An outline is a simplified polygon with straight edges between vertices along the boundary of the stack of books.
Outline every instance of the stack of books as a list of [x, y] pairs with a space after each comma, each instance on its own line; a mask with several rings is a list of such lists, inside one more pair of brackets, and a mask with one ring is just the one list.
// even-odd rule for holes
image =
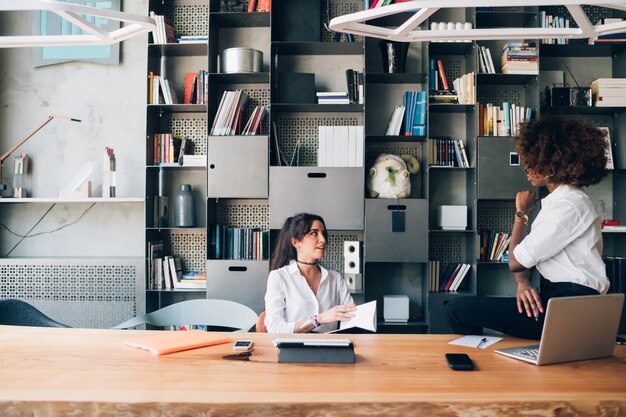
[[[611, 43], [619, 44], [623, 44], [626, 40], [626, 30], [621, 32], [604, 35], [599, 36], [595, 41], [595, 43], [607, 44], [613, 44]], [[596, 25], [604, 24], [619, 23], [625, 19], [619, 18], [602, 18]]]
[[347, 92], [318, 92], [316, 93], [318, 104], [350, 104], [350, 100], [349, 96]]
[[538, 75], [539, 71], [537, 46], [533, 43], [523, 42], [507, 42], [503, 48], [502, 58], [501, 61], [503, 74], [521, 74]]
[[243, 111], [249, 99], [248, 94], [242, 90], [236, 90], [234, 91], [224, 91], [214, 120], [210, 134], [216, 136], [235, 135], [241, 133]]
[[626, 78], [600, 78], [593, 81], [591, 85], [595, 107], [626, 107]]

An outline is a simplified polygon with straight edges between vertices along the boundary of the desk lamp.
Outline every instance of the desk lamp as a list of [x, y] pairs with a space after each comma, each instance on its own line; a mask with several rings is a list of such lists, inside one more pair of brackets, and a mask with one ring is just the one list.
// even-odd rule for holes
[[47, 119], [38, 126], [31, 131], [27, 135], [0, 157], [0, 197], [3, 197], [4, 190], [7, 188], [7, 185], [2, 183], [2, 168], [4, 160], [12, 153], [40, 130], [51, 121], [56, 118], [61, 120], [77, 122], [81, 122], [81, 120], [62, 115], [56, 114], [52, 114], [47, 117]]

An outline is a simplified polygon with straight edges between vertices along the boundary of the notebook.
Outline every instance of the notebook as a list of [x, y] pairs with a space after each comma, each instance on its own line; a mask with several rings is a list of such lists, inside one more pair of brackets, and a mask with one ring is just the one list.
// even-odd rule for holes
[[204, 331], [196, 330], [190, 331], [162, 331], [156, 332], [157, 334], [150, 336], [135, 338], [124, 341], [124, 345], [148, 351], [156, 355], [162, 355], [180, 351], [192, 349], [231, 342], [230, 338]]
[[600, 295], [552, 298], [548, 302], [543, 331], [539, 345], [534, 345], [519, 347], [497, 349], [493, 351], [503, 355], [535, 364], [540, 365], [608, 357], [612, 356], [621, 316], [624, 299], [624, 294]]

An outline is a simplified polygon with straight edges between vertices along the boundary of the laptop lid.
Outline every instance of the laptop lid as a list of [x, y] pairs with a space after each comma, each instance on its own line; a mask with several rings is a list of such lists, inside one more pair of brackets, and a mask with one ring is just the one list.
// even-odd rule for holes
[[537, 365], [592, 359], [612, 356], [624, 301], [624, 294], [600, 295], [551, 298], [549, 301], [541, 339]]

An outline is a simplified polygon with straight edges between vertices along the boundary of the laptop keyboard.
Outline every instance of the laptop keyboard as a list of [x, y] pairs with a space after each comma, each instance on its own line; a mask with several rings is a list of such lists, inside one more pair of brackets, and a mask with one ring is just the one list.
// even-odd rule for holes
[[538, 348], [534, 349], [521, 349], [515, 352], [517, 355], [525, 357], [533, 360], [537, 360], [538, 356], [539, 350]]

